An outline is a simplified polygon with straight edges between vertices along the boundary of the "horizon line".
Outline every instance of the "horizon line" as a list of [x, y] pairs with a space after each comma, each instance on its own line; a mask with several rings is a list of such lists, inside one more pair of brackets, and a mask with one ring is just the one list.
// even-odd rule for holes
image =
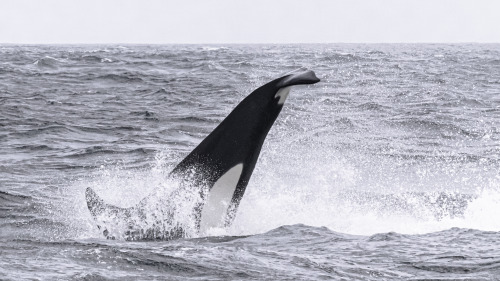
[[262, 42], [207, 42], [187, 43], [183, 42], [167, 43], [128, 42], [98, 42], [94, 43], [84, 42], [71, 43], [57, 42], [58, 43], [50, 42], [41, 43], [37, 42], [30, 43], [22, 42], [0, 42], [0, 45], [297, 45], [340, 44], [389, 44], [448, 44], [500, 44], [500, 41], [487, 41], [483, 42], [473, 41], [463, 41], [445, 42], [429, 41], [427, 42], [423, 41], [401, 42], [365, 42], [359, 41], [361, 42], [282, 42], [278, 43]]

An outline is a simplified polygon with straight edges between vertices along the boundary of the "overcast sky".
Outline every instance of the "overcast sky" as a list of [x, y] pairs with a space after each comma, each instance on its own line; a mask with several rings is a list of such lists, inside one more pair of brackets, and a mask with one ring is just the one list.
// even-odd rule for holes
[[500, 42], [500, 0], [494, 0], [294, 0], [179, 0], [175, 1], [145, 0], [0, 0], [0, 43], [315, 43], [360, 42], [374, 43], [383, 42]]

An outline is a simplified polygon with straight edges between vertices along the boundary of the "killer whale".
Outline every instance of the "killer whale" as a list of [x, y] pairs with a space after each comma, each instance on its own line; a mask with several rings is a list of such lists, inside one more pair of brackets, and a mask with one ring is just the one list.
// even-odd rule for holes
[[[267, 135], [282, 109], [292, 86], [314, 84], [320, 81], [313, 71], [303, 68], [289, 73], [258, 88], [241, 101], [225, 119], [195, 148], [170, 172], [169, 177], [181, 180], [184, 188], [180, 188], [172, 193], [166, 200], [166, 204], [174, 203], [177, 197], [188, 189], [193, 187], [198, 190], [201, 198], [193, 207], [195, 231], [202, 232], [212, 227], [229, 226], [234, 219], [237, 208], [242, 198], [258, 159], [262, 146]], [[85, 192], [88, 209], [105, 237], [112, 239], [119, 237], [127, 240], [146, 239], [162, 239], [166, 240], [181, 237], [185, 234], [185, 230], [171, 221], [168, 228], [162, 227], [162, 222], [146, 225], [140, 222], [151, 219], [146, 208], [154, 195], [147, 196], [135, 206], [130, 208], [122, 208], [107, 204], [94, 192], [92, 188], [88, 187]], [[153, 215], [155, 219], [171, 220], [174, 211], [166, 209], [164, 216]]]

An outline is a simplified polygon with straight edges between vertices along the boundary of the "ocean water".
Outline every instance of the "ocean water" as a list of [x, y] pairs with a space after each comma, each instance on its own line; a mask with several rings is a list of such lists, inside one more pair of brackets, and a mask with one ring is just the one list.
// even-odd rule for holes
[[[462, 44], [452, 45], [412, 44], [321, 44], [317, 45], [141, 45], [0, 46], [0, 280], [467, 280], [500, 280], [500, 45]], [[204, 233], [188, 233], [186, 238], [168, 241], [138, 241], [105, 240], [86, 208], [84, 189], [91, 186], [105, 201], [124, 207], [132, 206], [152, 191], [172, 192], [167, 175], [251, 90], [298, 67], [313, 69], [322, 81], [315, 85], [294, 88], [267, 139], [232, 226], [226, 229], [212, 229]]]

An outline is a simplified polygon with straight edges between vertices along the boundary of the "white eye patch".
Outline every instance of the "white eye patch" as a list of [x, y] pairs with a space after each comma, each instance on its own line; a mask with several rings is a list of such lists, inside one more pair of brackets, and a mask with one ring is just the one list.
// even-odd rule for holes
[[290, 92], [292, 86], [288, 86], [290, 87], [286, 87], [279, 89], [275, 96], [275, 98], [278, 98], [279, 96], [278, 104], [280, 105], [284, 104], [284, 103], [288, 96]]

